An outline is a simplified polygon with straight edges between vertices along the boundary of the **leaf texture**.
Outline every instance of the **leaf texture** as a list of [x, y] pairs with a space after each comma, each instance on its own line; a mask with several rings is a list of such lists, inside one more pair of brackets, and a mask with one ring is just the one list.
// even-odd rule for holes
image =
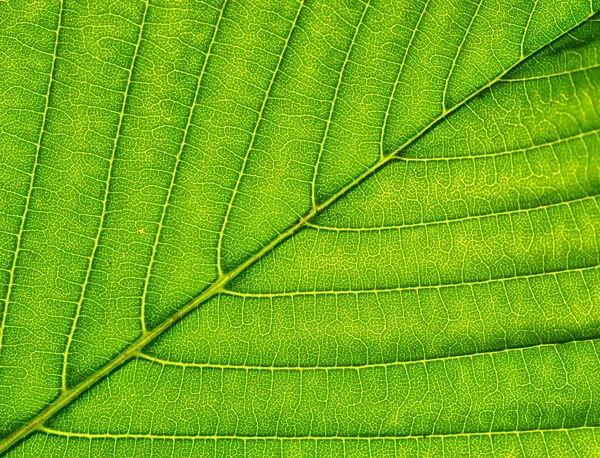
[[393, 0], [250, 0], [100, 0], [0, 1], [0, 453], [12, 456], [598, 456], [600, 445], [600, 23], [597, 0]]

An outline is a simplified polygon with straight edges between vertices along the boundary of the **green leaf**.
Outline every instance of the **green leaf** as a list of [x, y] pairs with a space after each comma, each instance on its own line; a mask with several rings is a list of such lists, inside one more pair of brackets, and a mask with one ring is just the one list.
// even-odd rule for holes
[[0, 1], [0, 452], [12, 457], [91, 456], [597, 456], [600, 451], [600, 23], [598, 0], [302, 0], [97, 0]]

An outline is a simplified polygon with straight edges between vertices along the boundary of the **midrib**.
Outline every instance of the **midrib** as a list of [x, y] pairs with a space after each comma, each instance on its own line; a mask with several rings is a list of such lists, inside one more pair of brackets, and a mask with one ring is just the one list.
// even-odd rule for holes
[[343, 187], [324, 202], [313, 207], [307, 214], [237, 267], [228, 273], [220, 275], [211, 286], [155, 328], [146, 332], [116, 357], [92, 375], [74, 387], [67, 390], [24, 425], [16, 430], [0, 442], [0, 454], [4, 453], [15, 444], [34, 432], [43, 429], [45, 423], [57, 413], [106, 376], [139, 354], [143, 348], [194, 310], [222, 291], [227, 284], [283, 242], [291, 237], [305, 226], [312, 219], [335, 202], [397, 157], [400, 153], [430, 130], [434, 126], [443, 120], [449, 115], [498, 82], [512, 70], [534, 54], [549, 46], [595, 15], [593, 11], [589, 16], [527, 56], [523, 56], [511, 66], [457, 104], [441, 113], [416, 134], [407, 140], [390, 155], [383, 157], [359, 176]]

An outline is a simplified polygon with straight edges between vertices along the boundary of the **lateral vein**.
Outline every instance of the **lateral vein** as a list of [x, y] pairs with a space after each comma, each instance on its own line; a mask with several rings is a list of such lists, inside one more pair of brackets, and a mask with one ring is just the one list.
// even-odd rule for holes
[[259, 127], [262, 122], [267, 103], [271, 95], [277, 75], [279, 74], [284, 57], [289, 47], [290, 42], [297, 25], [301, 13], [305, 5], [305, 0], [301, 0], [300, 5], [290, 29], [282, 50], [276, 67], [274, 71], [259, 110], [257, 119], [254, 125], [249, 144], [244, 156], [242, 165], [228, 203], [227, 208], [219, 234], [217, 245], [217, 267], [219, 276], [223, 278], [222, 263], [222, 246], [225, 233], [233, 205], [238, 193], [241, 182], [246, 170], [250, 154], [254, 146]]
[[407, 366], [420, 364], [437, 363], [461, 359], [473, 358], [481, 356], [491, 356], [513, 352], [549, 348], [555, 348], [562, 345], [570, 345], [591, 342], [596, 343], [600, 343], [600, 337], [587, 338], [567, 340], [558, 342], [549, 342], [532, 345], [516, 347], [508, 347], [492, 350], [446, 356], [376, 363], [368, 363], [353, 365], [345, 365], [285, 366], [245, 365], [206, 363], [193, 363], [173, 361], [152, 356], [145, 353], [140, 353], [137, 358], [166, 366], [175, 366], [183, 368], [210, 369], [217, 369], [267, 371], [279, 371], [283, 372], [288, 371], [311, 371], [358, 370], [370, 368], [385, 368], [397, 366]]
[[144, 10], [135, 47], [128, 74], [128, 78], [119, 117], [117, 132], [113, 141], [113, 145], [109, 162], [108, 177], [104, 189], [103, 201], [100, 222], [94, 240], [94, 244], [91, 256], [89, 258], [84, 281], [81, 287], [81, 291], [76, 310], [68, 337], [66, 348], [64, 354], [61, 377], [61, 388], [63, 393], [67, 391], [67, 377], [68, 357], [80, 316], [83, 302], [84, 302], [93, 269], [93, 263], [100, 246], [100, 240], [105, 224], [108, 205], [108, 197], [113, 174], [116, 152], [118, 148], [124, 123], [125, 112], [129, 97], [132, 80], [133, 71], [138, 57], [140, 44], [146, 23], [147, 15], [149, 8], [148, 0], [144, 0]]
[[9, 271], [8, 285], [2, 318], [0, 325], [0, 352], [2, 351], [4, 332], [6, 325], [6, 320], [8, 315], [9, 305], [13, 289], [15, 273], [22, 248], [23, 234], [26, 220], [30, 210], [30, 205], [35, 179], [40, 163], [40, 153], [44, 136], [45, 135], [49, 109], [51, 91], [54, 84], [56, 66], [60, 33], [62, 26], [65, 0], [61, 0], [58, 15], [58, 22], [54, 47], [53, 56], [47, 90], [45, 96], [45, 106], [42, 119], [42, 124], [38, 138], [33, 169], [30, 177], [24, 210], [22, 215], [17, 237], [17, 246], [15, 250]]
[[198, 103], [198, 98], [209, 60], [212, 54], [217, 35], [222, 21], [228, 0], [224, 0], [220, 10], [218, 19], [212, 34], [210, 44], [199, 75], [197, 79], [193, 102], [188, 115], [182, 141], [179, 148], [176, 156], [174, 169], [166, 198], [162, 208], [160, 220], [153, 244], [150, 261], [147, 268], [146, 276], [144, 280], [144, 286], [142, 295], [140, 315], [141, 327], [143, 333], [147, 333], [146, 320], [146, 306], [149, 283], [156, 260], [156, 255], [165, 221], [168, 206], [170, 206], [177, 175], [178, 174], [184, 149], [187, 144], [194, 111]]
[[212, 435], [170, 435], [125, 433], [127, 434], [109, 433], [89, 433], [67, 432], [45, 427], [39, 430], [49, 435], [73, 438], [98, 439], [140, 439], [177, 440], [218, 440], [265, 441], [269, 440], [276, 441], [324, 440], [355, 441], [363, 440], [368, 441], [397, 440], [421, 440], [451, 437], [482, 437], [503, 436], [534, 434], [563, 433], [568, 433], [576, 431], [599, 431], [600, 427], [594, 426], [581, 426], [577, 427], [565, 428], [498, 431], [450, 433], [446, 434], [412, 434], [393, 436], [341, 436], [337, 435], [325, 436], [250, 436], [218, 434]]

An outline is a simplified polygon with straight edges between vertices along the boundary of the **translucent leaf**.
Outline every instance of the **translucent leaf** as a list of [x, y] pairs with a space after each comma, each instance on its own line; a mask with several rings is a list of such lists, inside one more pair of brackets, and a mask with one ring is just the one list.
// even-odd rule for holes
[[597, 0], [432, 0], [422, 1], [126, 0], [9, 0], [0, 3], [0, 453], [16, 457], [245, 456], [597, 456], [600, 449], [600, 25]]

